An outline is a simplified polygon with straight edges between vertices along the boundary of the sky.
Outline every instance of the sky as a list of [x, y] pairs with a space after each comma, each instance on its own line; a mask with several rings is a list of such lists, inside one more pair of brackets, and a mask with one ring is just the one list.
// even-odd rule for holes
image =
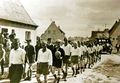
[[111, 28], [117, 19], [118, 20], [120, 17], [120, 0], [20, 0], [24, 7], [35, 23], [39, 26], [37, 30], [37, 34], [40, 35], [46, 30], [52, 21], [55, 21], [56, 25], [60, 27], [66, 34], [67, 37], [71, 36], [90, 37], [91, 35], [91, 31], [94, 30], [103, 30], [106, 28]]

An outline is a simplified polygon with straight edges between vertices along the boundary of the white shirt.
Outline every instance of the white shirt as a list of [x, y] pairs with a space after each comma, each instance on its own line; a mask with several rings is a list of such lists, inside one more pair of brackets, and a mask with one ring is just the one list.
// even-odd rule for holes
[[12, 64], [24, 64], [25, 62], [25, 55], [26, 53], [24, 49], [19, 48], [16, 50], [12, 49], [10, 52], [10, 58], [9, 56], [10, 60], [9, 58], [10, 63], [9, 61], [10, 66]]
[[72, 49], [72, 55], [70, 56], [75, 56], [76, 55], [80, 56], [80, 48], [78, 46], [75, 50], [74, 46]]
[[97, 49], [97, 48], [94, 44], [93, 49], [94, 53]]
[[88, 50], [86, 45], [82, 46], [84, 47], [84, 52], [86, 52]]
[[47, 48], [45, 52], [41, 51], [43, 50], [41, 48], [38, 53], [38, 57], [37, 61], [38, 63], [43, 62], [48, 62], [50, 66], [51, 64], [52, 66], [52, 52], [48, 49]]
[[88, 47], [88, 53], [92, 53], [92, 51], [91, 47]]
[[84, 52], [84, 48], [81, 44], [80, 49], [80, 50], [82, 56]]
[[63, 50], [65, 51], [65, 55], [70, 55], [72, 47], [69, 43], [67, 46], [63, 45], [62, 46]]

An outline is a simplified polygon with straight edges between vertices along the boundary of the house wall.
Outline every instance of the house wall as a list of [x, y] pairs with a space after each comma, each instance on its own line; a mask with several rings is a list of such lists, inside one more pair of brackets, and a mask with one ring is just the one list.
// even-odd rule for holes
[[47, 29], [44, 34], [41, 35], [41, 39], [46, 40], [48, 39], [46, 38], [52, 38], [52, 40], [53, 42], [57, 40], [55, 39], [59, 39], [63, 40], [65, 36], [65, 34], [60, 31], [59, 28], [55, 27], [51, 27]]
[[31, 40], [32, 40], [31, 44], [34, 45], [36, 44], [36, 31], [31, 29], [29, 29], [25, 28], [29, 26], [24, 26], [24, 28], [18, 27], [14, 27], [10, 26], [0, 25], [0, 31], [1, 33], [1, 29], [4, 28], [8, 29], [8, 33], [11, 34], [12, 29], [14, 29], [16, 34], [16, 38], [19, 38], [20, 40], [21, 45], [26, 45], [25, 40], [25, 33], [26, 31], [30, 31], [31, 33]]
[[119, 42], [117, 38], [118, 38], [119, 35], [120, 37], [120, 24], [110, 36], [112, 41], [113, 46], [115, 46], [118, 42], [120, 45], [120, 40]]

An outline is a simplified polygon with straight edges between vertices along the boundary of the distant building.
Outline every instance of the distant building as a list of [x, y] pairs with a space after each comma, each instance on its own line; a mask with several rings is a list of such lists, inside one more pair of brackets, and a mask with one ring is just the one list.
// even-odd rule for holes
[[55, 39], [59, 39], [63, 40], [65, 36], [65, 34], [60, 28], [60, 26], [57, 26], [55, 23], [55, 21], [52, 21], [52, 22], [47, 29], [41, 36], [41, 39], [46, 40], [49, 38], [52, 38], [53, 43], [55, 41], [57, 40]]
[[71, 41], [75, 41], [84, 42], [89, 41], [89, 38], [87, 37], [79, 37], [75, 36], [77, 37], [70, 37], [67, 39]]
[[109, 29], [105, 29], [104, 31], [92, 31], [91, 38], [109, 38]]
[[0, 32], [2, 31], [6, 33], [11, 34], [11, 31], [15, 31], [16, 35], [16, 38], [19, 38], [22, 45], [24, 45], [25, 44], [25, 40], [31, 39], [32, 40], [32, 44], [35, 45], [36, 41], [36, 31], [35, 31], [37, 27], [37, 26], [30, 17], [22, 5], [19, 0], [0, 0], [1, 1], [0, 4]]
[[117, 20], [109, 31], [110, 36], [112, 43], [113, 46], [115, 47], [118, 42], [120, 45], [120, 19], [118, 22]]

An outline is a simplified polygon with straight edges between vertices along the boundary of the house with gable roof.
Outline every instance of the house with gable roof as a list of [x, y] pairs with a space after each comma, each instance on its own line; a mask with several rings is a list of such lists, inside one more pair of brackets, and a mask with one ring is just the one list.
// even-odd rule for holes
[[118, 22], [117, 20], [109, 31], [109, 33], [112, 43], [113, 46], [115, 47], [117, 43], [120, 44], [120, 20], [118, 20]]
[[27, 40], [31, 39], [33, 41], [31, 42], [34, 46], [36, 42], [36, 28], [38, 27], [33, 21], [23, 6], [20, 2], [19, 0], [1, 0], [0, 5], [0, 32], [4, 32], [10, 34], [12, 33], [10, 32], [14, 31], [16, 34], [16, 38], [19, 38], [20, 39], [20, 43], [23, 45], [25, 45], [25, 40]]
[[47, 29], [41, 36], [42, 41], [43, 40], [47, 40], [48, 38], [52, 38], [52, 41], [55, 42], [56, 40], [57, 39], [64, 40], [65, 36], [65, 34], [60, 28], [60, 26], [57, 26], [55, 22], [56, 21], [52, 21], [52, 22]]

